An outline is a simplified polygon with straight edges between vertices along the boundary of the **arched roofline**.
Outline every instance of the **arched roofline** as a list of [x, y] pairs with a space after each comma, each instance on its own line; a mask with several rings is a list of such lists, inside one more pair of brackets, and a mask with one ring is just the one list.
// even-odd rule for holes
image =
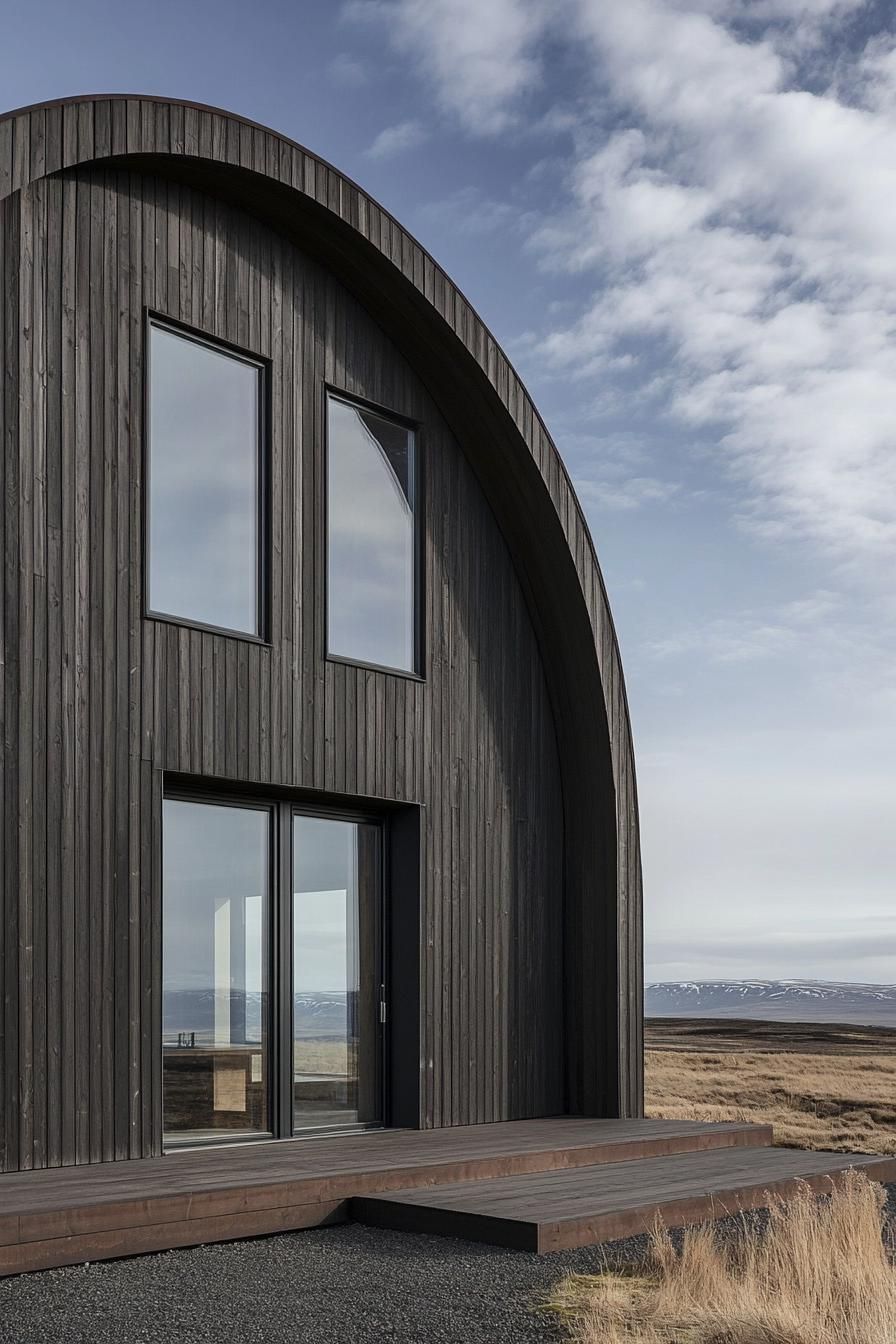
[[[590, 531], [561, 457], [514, 368], [472, 306], [425, 249], [357, 184], [296, 142], [264, 126], [216, 108], [165, 98], [118, 94], [58, 99], [0, 116], [0, 202], [41, 178], [66, 169], [105, 165], [178, 177], [261, 217], [319, 258], [359, 297], [417, 370], [470, 459], [509, 545], [529, 603], [553, 701], [563, 773], [567, 844], [568, 1110], [594, 1114], [637, 1115], [642, 1108], [641, 1043], [641, 873], [631, 728], [616, 634]], [[606, 1006], [612, 999], [618, 1005], [612, 1022]]]
[[[305, 156], [315, 159], [329, 173], [335, 174], [351, 189], [366, 197], [382, 216], [411, 241], [432, 266], [443, 275], [453, 291], [474, 316], [477, 324], [496, 349], [520, 387], [552, 450], [582, 518], [606, 600], [606, 590], [589, 527], [564, 460], [557, 449], [537, 408], [510, 360], [485, 322], [475, 310], [460, 287], [450, 280], [428, 250], [402, 226], [395, 216], [366, 192], [358, 183], [322, 157], [313, 153], [300, 143], [265, 124], [239, 115], [215, 105], [157, 95], [121, 93], [79, 95], [30, 104], [0, 114], [0, 124], [23, 117], [75, 105], [109, 102], [139, 102], [188, 109], [230, 120], [274, 138]], [[0, 185], [0, 201], [7, 194]]]

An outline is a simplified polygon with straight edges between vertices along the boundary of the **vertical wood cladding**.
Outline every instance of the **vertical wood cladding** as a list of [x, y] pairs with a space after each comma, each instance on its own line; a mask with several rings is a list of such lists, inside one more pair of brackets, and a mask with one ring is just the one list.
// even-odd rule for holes
[[[6, 1170], [158, 1153], [161, 1139], [159, 827], [162, 771], [423, 803], [422, 1115], [436, 1127], [564, 1111], [563, 944], [564, 843], [560, 769], [546, 678], [524, 595], [502, 535], [475, 475], [421, 382], [362, 306], [323, 268], [258, 219], [172, 180], [98, 165], [40, 178], [0, 202], [4, 269], [0, 310], [2, 461], [2, 791], [2, 1161]], [[142, 410], [146, 307], [272, 360], [271, 646], [142, 617]], [[323, 659], [323, 441], [326, 383], [420, 421], [425, 462], [425, 682]]]

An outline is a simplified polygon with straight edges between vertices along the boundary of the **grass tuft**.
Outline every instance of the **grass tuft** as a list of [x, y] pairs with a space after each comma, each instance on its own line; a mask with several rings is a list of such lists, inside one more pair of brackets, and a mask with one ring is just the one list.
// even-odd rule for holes
[[884, 1189], [854, 1169], [846, 1173], [829, 1198], [819, 1201], [805, 1185], [786, 1203], [772, 1201], [768, 1223], [761, 1231], [746, 1223], [740, 1235], [731, 1236], [710, 1225], [685, 1231], [679, 1250], [660, 1222], [651, 1236], [647, 1262], [636, 1271], [608, 1269], [599, 1275], [570, 1275], [559, 1283], [550, 1304], [579, 1344], [896, 1344], [896, 1274], [887, 1240]]

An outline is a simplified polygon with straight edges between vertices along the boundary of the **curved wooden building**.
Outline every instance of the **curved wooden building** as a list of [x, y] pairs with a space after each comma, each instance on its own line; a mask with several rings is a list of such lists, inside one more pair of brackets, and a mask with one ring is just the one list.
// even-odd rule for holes
[[641, 1114], [641, 878], [632, 745], [618, 648], [588, 527], [556, 449], [512, 367], [467, 302], [423, 249], [355, 184], [290, 140], [225, 112], [166, 100], [117, 96], [48, 103], [0, 119], [0, 468], [2, 811], [0, 882], [0, 1167], [10, 1171], [157, 1156], [172, 1147], [395, 1126], [426, 1129], [556, 1115], [635, 1118]]

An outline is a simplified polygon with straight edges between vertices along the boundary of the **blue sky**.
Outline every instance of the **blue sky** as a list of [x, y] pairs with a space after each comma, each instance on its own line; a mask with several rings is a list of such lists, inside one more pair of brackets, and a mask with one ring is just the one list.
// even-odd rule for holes
[[619, 631], [636, 735], [645, 863], [648, 971], [650, 978], [769, 975], [896, 981], [896, 707], [893, 573], [896, 554], [896, 33], [890, 5], [849, 0], [361, 0], [330, 6], [272, 3], [63, 3], [33, 0], [4, 10], [0, 81], [6, 108], [73, 93], [123, 91], [155, 93], [220, 105], [284, 131], [356, 178], [408, 226], [458, 282], [517, 365], [564, 454], [592, 527]]

